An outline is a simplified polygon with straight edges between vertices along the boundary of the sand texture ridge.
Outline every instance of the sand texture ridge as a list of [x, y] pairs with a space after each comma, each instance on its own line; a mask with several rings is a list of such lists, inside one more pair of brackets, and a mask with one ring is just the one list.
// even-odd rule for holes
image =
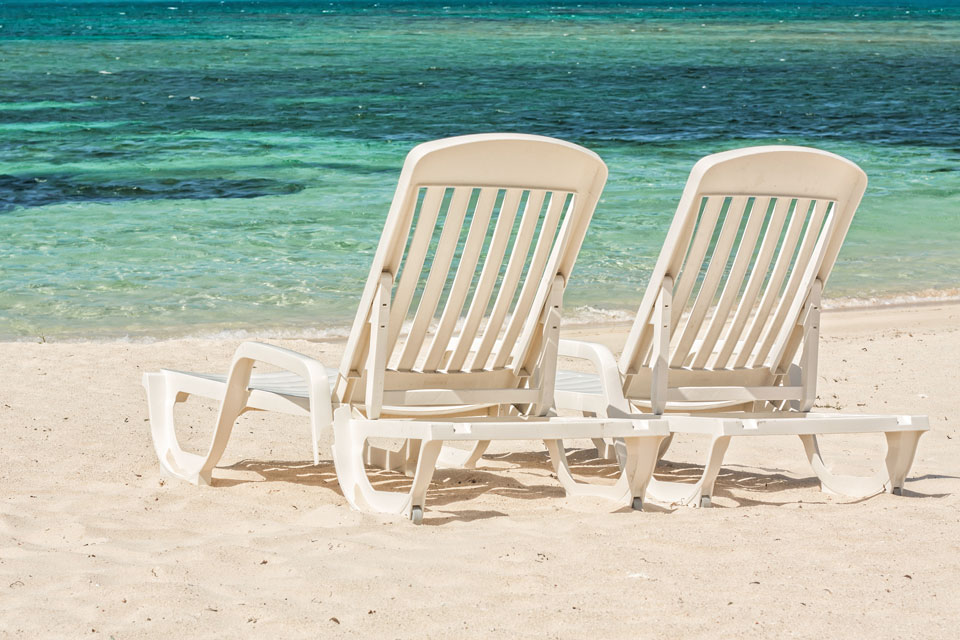
[[[350, 511], [338, 487], [327, 447], [319, 467], [311, 464], [307, 420], [258, 412], [241, 417], [213, 486], [200, 488], [163, 477], [151, 443], [141, 373], [163, 367], [225, 373], [237, 341], [175, 340], [146, 343], [0, 343], [0, 638], [306, 637], [459, 638], [789, 637], [955, 638], [960, 622], [960, 411], [957, 388], [960, 351], [960, 304], [827, 312], [823, 314], [818, 407], [828, 411], [928, 414], [933, 428], [923, 437], [902, 497], [886, 495], [856, 501], [821, 493], [797, 437], [734, 438], [716, 487], [715, 508], [633, 511], [600, 500], [564, 498], [541, 442], [493, 445], [476, 470], [438, 470], [428, 495], [424, 527], [402, 519]], [[829, 438], [824, 451], [839, 471], [867, 473], [881, 463], [883, 437], [871, 435]], [[184, 444], [200, 449], [211, 435], [216, 405], [193, 399], [178, 410], [178, 432]], [[657, 473], [661, 478], [694, 478], [708, 441], [679, 437]], [[615, 474], [615, 466], [597, 460], [588, 442], [572, 442], [570, 454], [576, 471], [602, 480]], [[287, 340], [278, 343], [336, 366], [342, 343]], [[597, 340], [619, 350], [628, 327], [571, 328], [566, 335]], [[400, 475], [377, 474], [382, 487], [410, 482]]]

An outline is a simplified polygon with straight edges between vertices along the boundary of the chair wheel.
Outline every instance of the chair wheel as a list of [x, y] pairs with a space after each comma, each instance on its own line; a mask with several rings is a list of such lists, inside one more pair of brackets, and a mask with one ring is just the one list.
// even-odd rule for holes
[[709, 496], [701, 496], [700, 503], [700, 507], [704, 508], [708, 508], [712, 506], [711, 497]]
[[422, 507], [418, 506], [414, 506], [411, 510], [410, 518], [413, 524], [418, 525], [422, 524], [423, 518], [423, 511]]
[[632, 506], [631, 504], [633, 510], [642, 511], [643, 509], [642, 499], [639, 497], [634, 497], [632, 501]]

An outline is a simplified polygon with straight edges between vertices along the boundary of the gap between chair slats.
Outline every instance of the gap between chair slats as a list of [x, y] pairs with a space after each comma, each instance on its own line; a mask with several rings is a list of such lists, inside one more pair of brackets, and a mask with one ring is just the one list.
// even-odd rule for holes
[[393, 296], [387, 345], [388, 354], [393, 352], [412, 301], [428, 251], [430, 242], [433, 237], [445, 190], [439, 187], [426, 188], [426, 193], [420, 204], [415, 230], [409, 247], [403, 257], [399, 281]]

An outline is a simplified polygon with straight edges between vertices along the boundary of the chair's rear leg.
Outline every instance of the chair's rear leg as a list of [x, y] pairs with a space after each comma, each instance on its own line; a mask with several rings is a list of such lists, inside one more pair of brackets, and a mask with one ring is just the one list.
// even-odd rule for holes
[[352, 421], [349, 407], [340, 407], [334, 413], [333, 427], [334, 431], [333, 456], [338, 482], [345, 497], [350, 505], [357, 510], [399, 514], [407, 512], [409, 505], [409, 496], [401, 493], [381, 491], [374, 489], [367, 476], [364, 464], [364, 447], [368, 436], [363, 428], [363, 424]]
[[615, 443], [612, 439], [610, 441], [600, 438], [595, 438], [591, 440], [596, 447], [598, 458], [609, 461], [618, 461]]
[[[611, 461], [617, 461], [617, 455], [614, 443], [612, 439], [608, 440], [603, 438], [592, 438], [591, 440], [597, 450], [597, 456], [601, 459]], [[592, 418], [597, 416], [597, 412], [593, 411], [581, 411], [584, 417]], [[606, 413], [601, 417], [606, 417]]]
[[559, 481], [568, 496], [614, 497], [625, 497], [628, 490], [625, 482], [618, 482], [619, 486], [609, 487], [597, 486], [579, 482], [572, 476], [562, 440], [558, 439], [543, 440], [545, 445], [548, 450], [553, 467]]
[[409, 517], [414, 524], [420, 524], [422, 520], [427, 491], [431, 482], [443, 444], [442, 440], [423, 442], [420, 448], [420, 454], [417, 462], [410, 494], [410, 506]]
[[480, 460], [490, 444], [489, 440], [486, 441], [479, 441], [477, 442], [467, 458], [463, 463], [463, 468], [470, 469], [476, 469], [476, 463]]
[[146, 392], [148, 405], [148, 418], [150, 423], [152, 439], [156, 453], [163, 468], [168, 472], [178, 477], [182, 477], [179, 473], [176, 457], [176, 453], [180, 448], [176, 438], [174, 422], [174, 408], [179, 395], [168, 383], [166, 375], [162, 373], [144, 373], [142, 382]]

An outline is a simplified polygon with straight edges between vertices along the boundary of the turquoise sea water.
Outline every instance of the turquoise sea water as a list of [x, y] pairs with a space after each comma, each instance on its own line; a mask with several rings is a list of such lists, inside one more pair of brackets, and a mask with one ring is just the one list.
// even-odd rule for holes
[[867, 171], [871, 183], [826, 293], [835, 299], [957, 294], [960, 276], [960, 8], [921, 1], [873, 2], [780, 2], [680, 4], [633, 2], [532, 3], [516, 1], [462, 4], [425, 2], [2, 2], [0, 14], [0, 339], [59, 339], [212, 334], [228, 329], [318, 336], [348, 326], [405, 153], [419, 141], [471, 132], [520, 131], [561, 137], [596, 149], [610, 166], [610, 179], [567, 294], [568, 317], [610, 317], [637, 306], [690, 166], [707, 153], [753, 144], [792, 143], [819, 146], [851, 158]]

